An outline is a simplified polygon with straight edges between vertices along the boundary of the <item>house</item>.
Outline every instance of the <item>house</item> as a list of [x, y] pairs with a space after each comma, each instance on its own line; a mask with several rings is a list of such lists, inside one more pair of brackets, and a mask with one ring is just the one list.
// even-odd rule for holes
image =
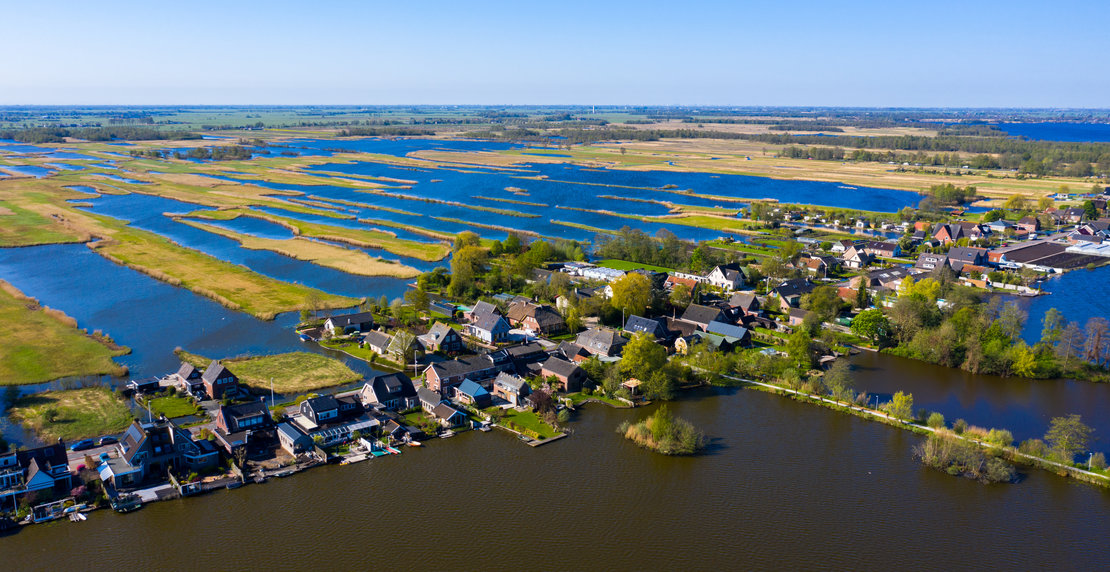
[[725, 265], [718, 265], [706, 275], [706, 282], [713, 286], [728, 291], [733, 291], [742, 287], [746, 281], [744, 272], [741, 266], [737, 263], [732, 263]]
[[432, 410], [432, 414], [441, 425], [448, 428], [461, 426], [467, 422], [467, 416], [461, 412], [446, 403], [440, 403]]
[[808, 313], [807, 311], [799, 308], [790, 308], [788, 315], [788, 325], [793, 326], [800, 326], [804, 321], [805, 317]]
[[650, 319], [635, 315], [631, 315], [625, 323], [623, 330], [630, 332], [643, 332], [647, 333], [656, 339], [665, 339], [669, 337], [669, 333], [661, 322], [654, 319]]
[[473, 308], [468, 311], [464, 312], [464, 317], [468, 322], [473, 323], [487, 316], [492, 315], [501, 316], [501, 312], [496, 306], [491, 303], [483, 301], [480, 301], [475, 304]]
[[180, 368], [172, 377], [172, 381], [177, 388], [184, 393], [195, 395], [205, 392], [201, 371], [191, 364], [182, 362]]
[[427, 413], [431, 413], [438, 404], [445, 402], [441, 394], [426, 387], [421, 387], [417, 389], [417, 398], [421, 408]]
[[425, 350], [424, 346], [417, 337], [407, 332], [400, 332], [393, 336], [387, 348], [389, 358], [398, 363], [409, 363], [423, 359], [425, 354]]
[[696, 304], [690, 304], [684, 312], [681, 318], [684, 321], [697, 325], [700, 329], [705, 330], [710, 322], [718, 321], [727, 323], [728, 319], [723, 310], [719, 307]]
[[983, 238], [990, 233], [989, 229], [978, 223], [969, 221], [960, 221], [962, 222], [955, 223], [961, 228], [962, 234], [971, 240], [978, 240]]
[[933, 271], [948, 265], [948, 258], [945, 254], [923, 253], [918, 256], [918, 257], [914, 267], [926, 271]]
[[468, 335], [475, 337], [486, 343], [500, 343], [506, 340], [511, 328], [506, 320], [498, 313], [491, 313], [481, 317], [474, 322], [465, 326], [466, 331]]
[[560, 355], [565, 359], [574, 363], [579, 363], [588, 359], [592, 355], [586, 349], [576, 343], [564, 341], [560, 343], [556, 351], [556, 355]]
[[272, 442], [274, 425], [271, 413], [262, 401], [252, 401], [247, 403], [221, 406], [217, 412], [216, 421], [216, 440], [228, 454], [233, 454], [238, 448], [265, 446]]
[[531, 392], [531, 388], [527, 381], [519, 377], [505, 373], [501, 373], [494, 379], [493, 386], [493, 395], [498, 397], [507, 401], [515, 407], [522, 407], [525, 403], [525, 399]]
[[450, 319], [454, 317], [457, 310], [457, 306], [453, 304], [443, 301], [434, 301], [429, 303], [429, 313], [436, 314]]
[[239, 385], [237, 377], [218, 361], [212, 361], [205, 371], [202, 375], [202, 381], [207, 395], [212, 399], [219, 400], [229, 396], [233, 397], [239, 394], [241, 389]]
[[386, 409], [393, 410], [404, 410], [417, 405], [417, 392], [411, 379], [405, 373], [397, 372], [398, 373], [380, 374], [369, 379], [360, 391], [359, 396], [365, 407], [380, 405]]
[[570, 393], [577, 392], [581, 390], [583, 384], [587, 379], [587, 375], [585, 371], [575, 363], [556, 357], [551, 357], [542, 364], [540, 372], [541, 376], [545, 378], [554, 377], [558, 379], [562, 386], [563, 391]]
[[280, 447], [291, 455], [297, 455], [312, 449], [314, 445], [313, 440], [290, 423], [284, 422], [277, 425], [277, 435]]
[[845, 251], [842, 257], [844, 267], [854, 269], [861, 269], [871, 264], [873, 260], [873, 256], [866, 251], [863, 247], [857, 246], [852, 246]]
[[957, 224], [937, 224], [933, 231], [932, 237], [942, 244], [950, 244], [964, 237], [963, 228]]
[[700, 331], [700, 327], [696, 324], [682, 319], [667, 318], [666, 320], [667, 328], [671, 335], [671, 337], [679, 337], [688, 336], [697, 331]]
[[1033, 216], [1025, 216], [1016, 223], [1016, 227], [1027, 232], [1039, 232], [1041, 228], [1039, 219]]
[[673, 290], [676, 286], [681, 285], [688, 287], [691, 293], [696, 292], [698, 285], [702, 282], [696, 277], [688, 277], [685, 275], [678, 275], [675, 273], [671, 273], [667, 277], [664, 283], [664, 288], [668, 291]]
[[493, 378], [499, 371], [512, 364], [495, 364], [488, 355], [477, 356], [444, 361], [431, 364], [423, 372], [426, 386], [433, 391], [445, 392], [450, 388], [459, 384], [466, 378], [477, 380]]
[[372, 331], [365, 334], [362, 339], [362, 344], [373, 352], [381, 356], [387, 356], [389, 351], [389, 347], [392, 342], [392, 336], [380, 331]]
[[868, 254], [874, 257], [878, 257], [891, 258], [901, 256], [901, 248], [897, 243], [884, 241], [869, 241], [864, 244], [864, 251]]
[[612, 282], [624, 276], [627, 272], [611, 268], [601, 267], [586, 267], [580, 269], [578, 272], [579, 275], [588, 280], [594, 280], [608, 282]]
[[[1001, 219], [987, 223], [987, 228], [990, 230], [992, 234], [1004, 234], [1008, 230], [1016, 228], [1014, 223]], [[1034, 217], [1025, 217], [1029, 219]], [[1039, 227], [1039, 221], [1037, 223]]]
[[850, 248], [856, 246], [857, 242], [853, 240], [840, 240], [832, 243], [831, 252], [838, 253], [842, 253], [846, 252]]
[[624, 338], [615, 330], [603, 327], [596, 327], [577, 335], [576, 343], [592, 354], [609, 357], [613, 357], [619, 355], [628, 341]]
[[797, 307], [800, 302], [801, 296], [810, 293], [816, 286], [806, 278], [798, 278], [784, 281], [772, 291], [778, 295], [783, 304], [792, 307]]
[[897, 290], [905, 278], [915, 275], [921, 271], [902, 267], [895, 267], [893, 268], [883, 269], [872, 271], [865, 275], [855, 277], [851, 279], [850, 284], [852, 288], [856, 288], [863, 287], [868, 289], [879, 288], [884, 288], [890, 290]]
[[43, 447], [0, 453], [0, 511], [17, 506], [19, 496], [38, 491], [50, 491], [55, 496], [64, 496], [71, 490], [72, 482], [66, 449], [63, 440]]
[[382, 435], [398, 441], [405, 442], [427, 438], [427, 434], [422, 430], [416, 427], [401, 424], [394, 420], [389, 420], [382, 429]]
[[301, 431], [308, 435], [314, 442], [318, 440], [321, 446], [328, 446], [351, 440], [355, 432], [372, 433], [381, 423], [377, 418], [363, 413], [363, 409], [360, 399], [355, 396], [332, 397], [332, 394], [309, 399], [301, 403], [300, 414], [294, 417], [293, 421]]
[[567, 331], [566, 323], [562, 316], [553, 308], [525, 301], [513, 303], [509, 308], [506, 316], [510, 324], [540, 335], [555, 335]]
[[132, 379], [127, 382], [126, 387], [136, 393], [151, 393], [159, 391], [161, 387], [159, 378], [155, 377], [150, 377], [148, 378]]
[[325, 395], [308, 399], [302, 402], [299, 409], [301, 415], [316, 425], [321, 425], [327, 423], [338, 421], [340, 418], [340, 409], [338, 400], [333, 395]]
[[761, 314], [761, 304], [758, 298], [755, 294], [750, 292], [745, 293], [735, 293], [729, 298], [728, 305], [737, 316], [752, 316]]
[[960, 272], [965, 264], [982, 265], [986, 263], [987, 259], [987, 250], [982, 248], [968, 247], [952, 247], [948, 253], [948, 261], [953, 270]]
[[1085, 214], [1084, 209], [1077, 207], [1069, 207], [1062, 212], [1062, 219], [1066, 222], [1076, 224], [1082, 222]]
[[419, 337], [421, 342], [427, 351], [451, 354], [461, 352], [466, 348], [462, 338], [457, 331], [446, 324], [438, 321], [427, 331], [429, 332]]
[[454, 398], [458, 401], [472, 406], [481, 409], [491, 406], [491, 397], [489, 392], [483, 387], [472, 380], [466, 379], [455, 388], [454, 393]]
[[742, 346], [746, 347], [751, 345], [751, 334], [749, 330], [741, 326], [717, 322], [713, 322], [709, 324], [707, 332], [735, 339], [734, 346]]
[[324, 328], [336, 335], [342, 335], [370, 331], [374, 325], [374, 320], [372, 312], [361, 312], [329, 317], [324, 323]]
[[836, 271], [840, 266], [839, 262], [836, 258], [829, 256], [816, 256], [812, 257], [804, 257], [799, 260], [799, 266], [803, 268], [807, 271], [816, 275], [826, 276], [829, 271]]
[[133, 488], [147, 481], [164, 481], [171, 470], [180, 477], [194, 472], [199, 473], [215, 467], [219, 460], [219, 453], [213, 444], [206, 440], [194, 440], [190, 432], [163, 418], [151, 423], [143, 424], [135, 420], [123, 434], [116, 446], [117, 455], [104, 460], [98, 468], [101, 479], [119, 489]]
[[678, 338], [675, 345], [677, 353], [684, 355], [688, 353], [693, 347], [699, 344], [704, 344], [713, 351], [730, 352], [735, 348], [736, 339], [707, 332], [697, 331], [690, 335]]

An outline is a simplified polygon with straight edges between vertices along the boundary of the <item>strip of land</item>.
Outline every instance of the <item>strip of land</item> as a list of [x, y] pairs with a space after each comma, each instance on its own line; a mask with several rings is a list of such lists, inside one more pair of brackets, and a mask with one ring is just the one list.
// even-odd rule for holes
[[72, 390], [50, 391], [27, 396], [17, 400], [9, 410], [10, 418], [33, 432], [43, 441], [52, 442], [58, 439], [69, 441], [120, 432], [130, 424], [133, 418], [127, 404], [105, 386]]
[[[228, 358], [220, 361], [238, 377], [241, 382], [253, 388], [269, 391], [271, 387], [271, 379], [274, 391], [285, 395], [291, 395], [351, 383], [362, 377], [339, 361], [322, 355], [305, 352], [292, 352], [274, 355]], [[176, 353], [180, 359], [197, 367], [206, 367], [212, 360], [196, 354], [180, 351]]]

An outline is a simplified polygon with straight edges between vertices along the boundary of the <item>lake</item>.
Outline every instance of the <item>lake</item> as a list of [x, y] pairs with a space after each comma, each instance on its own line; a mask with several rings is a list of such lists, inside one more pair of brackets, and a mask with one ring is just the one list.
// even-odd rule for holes
[[1074, 142], [1110, 142], [1110, 124], [1104, 123], [1045, 122], [1037, 123], [1008, 123], [994, 124], [995, 127], [1014, 137], [1023, 137], [1033, 140], [1040, 140]]
[[[533, 450], [505, 432], [465, 433], [449, 440], [434, 440], [423, 448], [347, 466], [327, 466], [261, 485], [153, 504], [129, 515], [99, 510], [78, 526], [65, 521], [29, 527], [0, 541], [7, 562], [34, 562], [37, 568], [84, 568], [91, 562], [109, 569], [280, 569], [402, 567], [496, 569], [512, 566], [557, 570], [599, 567], [616, 570], [851, 569], [971, 568], [1026, 569], [1103, 568], [1106, 552], [1100, 549], [1110, 531], [1106, 492], [1035, 470], [1019, 484], [986, 486], [924, 468], [910, 456], [919, 436], [754, 390], [703, 390], [672, 405], [677, 414], [693, 421], [714, 439], [711, 453], [695, 458], [662, 457], [638, 448], [614, 433], [619, 422], [649, 413], [588, 404], [576, 414], [571, 437]], [[181, 536], [184, 529], [199, 538], [217, 530], [231, 540], [215, 550]]]

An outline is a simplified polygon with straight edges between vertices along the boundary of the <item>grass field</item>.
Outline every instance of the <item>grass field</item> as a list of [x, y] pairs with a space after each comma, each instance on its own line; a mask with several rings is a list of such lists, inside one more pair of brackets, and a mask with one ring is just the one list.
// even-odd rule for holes
[[534, 412], [528, 411], [518, 411], [510, 409], [506, 410], [505, 414], [500, 423], [504, 424], [508, 427], [520, 431], [522, 428], [535, 433], [541, 439], [547, 439], [553, 437], [558, 434], [553, 428], [542, 421]]
[[296, 259], [306, 261], [352, 274], [366, 276], [390, 276], [400, 278], [411, 278], [420, 275], [420, 271], [411, 267], [371, 256], [362, 251], [350, 249], [302, 237], [282, 240], [256, 237], [193, 221], [181, 219], [180, 222], [222, 236], [235, 240], [245, 248], [255, 250], [267, 250]]
[[599, 266], [620, 270], [627, 271], [638, 269], [644, 269], [656, 272], [666, 273], [673, 272], [675, 269], [658, 266], [637, 263], [623, 260], [611, 259], [600, 260], [596, 264]]
[[185, 397], [174, 395], [165, 395], [152, 398], [149, 405], [153, 414], [159, 414], [171, 419], [181, 417], [197, 414], [201, 412], [200, 408], [191, 400]]
[[73, 232], [68, 232], [36, 212], [22, 208], [12, 203], [0, 201], [0, 247], [11, 247], [50, 244], [81, 242], [88, 240], [88, 236]]
[[10, 418], [33, 432], [44, 441], [50, 442], [61, 438], [68, 441], [121, 432], [130, 424], [133, 418], [129, 406], [106, 387], [97, 387], [72, 390], [49, 391], [24, 397], [16, 401], [9, 411]]
[[[269, 390], [273, 379], [273, 387], [276, 392], [286, 395], [290, 395], [354, 382], [362, 377], [338, 360], [317, 354], [305, 352], [293, 352], [281, 354], [223, 359], [222, 363], [245, 384], [253, 388]], [[181, 359], [198, 367], [205, 367], [210, 363], [211, 359], [186, 352], [178, 352]]]
[[127, 368], [114, 362], [111, 358], [128, 353], [128, 348], [113, 348], [86, 335], [76, 328], [76, 322], [58, 311], [45, 309], [6, 282], [0, 281], [0, 350], [0, 385], [40, 383], [64, 377], [106, 374], [118, 376], [126, 374]]

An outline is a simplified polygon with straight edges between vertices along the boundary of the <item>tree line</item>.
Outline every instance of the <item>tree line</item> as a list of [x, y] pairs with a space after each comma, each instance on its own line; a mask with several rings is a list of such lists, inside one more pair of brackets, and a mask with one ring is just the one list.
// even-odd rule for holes
[[186, 131], [169, 131], [146, 127], [130, 126], [112, 126], [110, 127], [72, 128], [52, 127], [45, 127], [11, 130], [0, 130], [0, 139], [10, 139], [25, 143], [63, 143], [67, 137], [92, 141], [131, 140], [179, 140], [200, 139], [200, 135]]

